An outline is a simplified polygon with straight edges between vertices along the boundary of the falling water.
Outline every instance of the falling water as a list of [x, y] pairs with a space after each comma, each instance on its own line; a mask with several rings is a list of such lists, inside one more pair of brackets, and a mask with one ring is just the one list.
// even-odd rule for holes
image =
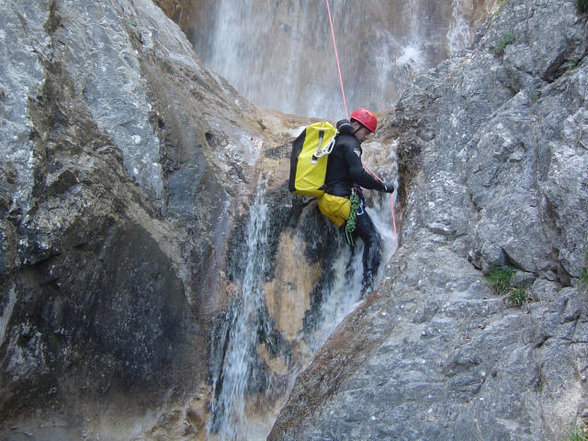
[[216, 396], [212, 406], [213, 419], [208, 428], [208, 433], [217, 433], [219, 441], [249, 441], [246, 417], [246, 404], [245, 395], [251, 372], [253, 356], [258, 342], [258, 329], [264, 325], [261, 312], [264, 304], [264, 299], [261, 281], [267, 265], [268, 207], [264, 199], [264, 184], [262, 183], [257, 192], [251, 208], [246, 234], [246, 255], [244, 261], [246, 265], [241, 290], [241, 295], [232, 306], [228, 319], [225, 323], [229, 324], [228, 337], [220, 346], [212, 349], [223, 353], [212, 357], [223, 360], [218, 367], [219, 371], [213, 380], [213, 390]]
[[[264, 276], [270, 265], [268, 238], [270, 208], [265, 199], [265, 180], [258, 188], [252, 204], [245, 234], [245, 250], [240, 260], [244, 265], [240, 295], [233, 301], [213, 336], [211, 361], [213, 400], [211, 407], [212, 416], [208, 425], [209, 438], [221, 441], [251, 441], [264, 440], [271, 427], [271, 420], [253, 422], [250, 418], [253, 412], [248, 407], [256, 379], [254, 373], [258, 346], [264, 343], [262, 335], [267, 335], [270, 327], [263, 288]], [[362, 266], [361, 262], [362, 244], [359, 240], [353, 254], [340, 236], [335, 261], [329, 264], [333, 278], [332, 283], [325, 285], [321, 294], [322, 300], [315, 323], [310, 331], [312, 335], [300, 335], [308, 344], [313, 353], [321, 346], [342, 319], [354, 309], [360, 301]], [[383, 265], [396, 248], [396, 239], [392, 227], [388, 195], [378, 195], [368, 209], [384, 244]], [[288, 378], [280, 385], [267, 385], [268, 389], [276, 388], [271, 392], [279, 396], [282, 400], [286, 398], [298, 373], [310, 359], [294, 360], [288, 367]], [[392, 165], [385, 179], [389, 182], [395, 182], [397, 174], [394, 152], [389, 154]]]
[[470, 42], [472, 34], [472, 27], [468, 20], [467, 14], [472, 0], [453, 0], [452, 17], [453, 19], [448, 30], [447, 37], [448, 42], [451, 53], [455, 53], [467, 47]]
[[[335, 120], [342, 116], [343, 109], [324, 2], [315, 0], [284, 1], [280, 0], [202, 0], [197, 3], [199, 10], [190, 36], [199, 54], [214, 70], [224, 76], [243, 94], [259, 104], [286, 112]], [[454, 0], [447, 2], [432, 0], [374, 0], [367, 2], [352, 0], [330, 0], [349, 107], [366, 106], [378, 110], [391, 108], [416, 75], [470, 44], [473, 23], [481, 13], [476, 11], [482, 2], [471, 0]], [[209, 439], [224, 441], [255, 441], [265, 439], [263, 430], [252, 429], [247, 398], [251, 391], [261, 331], [269, 326], [263, 288], [263, 275], [268, 267], [268, 206], [264, 198], [265, 186], [262, 182], [253, 201], [245, 237], [246, 253], [241, 260], [245, 263], [240, 294], [231, 304], [213, 337], [211, 361], [213, 400], [208, 428]], [[362, 244], [360, 240], [353, 254], [345, 244], [340, 247], [338, 256], [332, 263], [332, 280], [323, 289], [315, 323], [310, 335], [301, 335], [313, 352], [321, 346], [344, 316], [353, 310], [360, 300]], [[386, 195], [373, 198], [370, 214], [385, 244], [383, 262], [387, 262], [397, 245], [392, 226], [389, 200]], [[290, 379], [279, 392], [286, 397], [300, 366], [288, 365]], [[382, 177], [387, 182], [395, 182], [398, 172], [392, 168]], [[395, 164], [395, 158], [389, 157], [380, 162]]]
[[[315, 333], [308, 338], [311, 348], [315, 351], [323, 344], [342, 320], [359, 305], [362, 300], [361, 293], [363, 269], [362, 261], [363, 245], [362, 241], [357, 241], [353, 251], [344, 243], [341, 235], [341, 244], [336, 258], [332, 264], [334, 277], [331, 284], [326, 287], [321, 296], [323, 300], [319, 306], [318, 317]], [[394, 229], [392, 212], [396, 203], [396, 192], [391, 195], [374, 192], [366, 192], [366, 196], [373, 196], [368, 204], [368, 212], [382, 241], [382, 261], [376, 280], [376, 286], [378, 285], [386, 264], [397, 249], [398, 239]], [[368, 152], [367, 160], [374, 159], [374, 155], [382, 154], [386, 150], [385, 157], [380, 157], [382, 165], [386, 164], [386, 171], [379, 176], [386, 182], [392, 183], [397, 189], [399, 184], [398, 177], [398, 166], [396, 152], [396, 145], [389, 146], [375, 142], [364, 144]]]
[[[289, 113], [338, 120], [344, 113], [325, 2], [321, 0], [299, 0], [295, 2], [280, 0], [199, 0], [190, 36], [198, 53], [211, 68], [226, 78], [244, 95], [260, 105]], [[474, 26], [487, 16], [488, 7], [497, 0], [452, 0], [444, 3], [434, 0], [330, 0], [347, 101], [350, 108], [362, 106], [380, 110], [392, 109], [402, 92], [419, 72], [436, 65], [456, 51], [466, 48], [472, 42]]]

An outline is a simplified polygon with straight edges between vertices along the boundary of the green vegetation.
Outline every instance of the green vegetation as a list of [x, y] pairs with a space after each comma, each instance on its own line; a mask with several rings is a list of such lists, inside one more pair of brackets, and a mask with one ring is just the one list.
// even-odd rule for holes
[[493, 20], [497, 18], [500, 12], [503, 8], [505, 1], [506, 0], [498, 0], [498, 8], [493, 14], [492, 12], [491, 19]]
[[540, 90], [537, 90], [533, 92], [530, 97], [529, 102], [531, 106], [535, 104], [540, 98], [542, 94]]
[[488, 282], [495, 292], [499, 294], [504, 294], [511, 285], [511, 280], [515, 274], [515, 269], [511, 267], [505, 266], [500, 266], [492, 269], [486, 278]]
[[520, 287], [510, 287], [507, 291], [506, 295], [506, 299], [507, 303], [514, 306], [521, 307], [529, 301], [529, 293], [527, 289]]
[[493, 51], [495, 55], [500, 56], [504, 54], [505, 49], [507, 45], [512, 43], [515, 41], [515, 37], [513, 33], [511, 32], [505, 32], [499, 40], [497, 44], [493, 47], [492, 51]]
[[588, 12], [588, 0], [578, 0], [577, 4], [579, 13], [583, 13]]
[[585, 425], [583, 426], [575, 424], [572, 427], [568, 432], [567, 436], [567, 440], [570, 441], [588, 441], [588, 427]]
[[532, 296], [529, 290], [515, 279], [516, 270], [514, 268], [507, 266], [502, 266], [492, 269], [486, 278], [492, 289], [498, 294], [503, 295], [507, 304], [518, 307], [521, 307], [531, 301], [532, 301]]

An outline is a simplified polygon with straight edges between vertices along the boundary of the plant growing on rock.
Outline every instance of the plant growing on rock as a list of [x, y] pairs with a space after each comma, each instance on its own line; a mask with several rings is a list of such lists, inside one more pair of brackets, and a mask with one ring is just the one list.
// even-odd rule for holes
[[507, 289], [505, 299], [507, 304], [518, 307], [521, 307], [527, 303], [532, 299], [528, 290], [522, 287], [517, 286], [515, 287], [511, 287]]
[[588, 0], [578, 0], [577, 5], [579, 13], [583, 13], [588, 12]]
[[512, 306], [521, 307], [531, 301], [532, 301], [532, 296], [529, 290], [515, 279], [516, 270], [509, 266], [502, 266], [492, 269], [486, 277], [487, 281], [495, 292], [500, 295], [503, 295], [506, 303]]
[[497, 18], [500, 12], [503, 8], [505, 0], [498, 0], [498, 9], [491, 15], [491, 19], [493, 20]]
[[511, 281], [515, 273], [515, 269], [511, 267], [507, 266], [501, 266], [492, 269], [486, 277], [487, 280], [493, 290], [499, 294], [504, 294], [511, 285]]
[[541, 91], [539, 90], [535, 90], [531, 95], [529, 100], [529, 104], [532, 106], [533, 105], [539, 100], [541, 96]]
[[498, 42], [493, 48], [492, 50], [495, 55], [500, 56], [504, 54], [505, 49], [507, 45], [512, 43], [515, 41], [515, 37], [513, 33], [511, 32], [505, 32], [500, 38]]

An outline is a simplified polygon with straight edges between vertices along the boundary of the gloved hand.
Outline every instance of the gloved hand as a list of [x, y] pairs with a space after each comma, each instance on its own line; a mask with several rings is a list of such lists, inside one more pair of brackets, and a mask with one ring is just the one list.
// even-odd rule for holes
[[391, 184], [384, 184], [384, 189], [383, 191], [387, 193], [393, 193], [394, 191], [395, 190], [393, 185]]

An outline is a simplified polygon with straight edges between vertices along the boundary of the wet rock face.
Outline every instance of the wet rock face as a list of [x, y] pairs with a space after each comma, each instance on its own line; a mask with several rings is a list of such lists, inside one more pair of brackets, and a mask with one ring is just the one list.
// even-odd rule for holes
[[[562, 438], [572, 424], [585, 424], [587, 331], [586, 286], [580, 279], [587, 266], [588, 149], [586, 106], [587, 53], [586, 16], [578, 13], [575, 2], [533, 2], [521, 0], [504, 3], [500, 12], [480, 31], [474, 49], [449, 60], [415, 80], [392, 113], [385, 118], [380, 136], [396, 138], [403, 177], [401, 245], [389, 264], [378, 291], [342, 325], [300, 377], [270, 436], [270, 440], [369, 439], [453, 439], [526, 440]], [[522, 290], [527, 303], [520, 309], [492, 289], [484, 275], [502, 264], [517, 270], [511, 286]]]
[[[209, 381], [211, 342], [215, 318], [222, 317], [239, 281], [238, 262], [233, 262], [248, 214], [251, 195], [257, 184], [259, 171], [271, 176], [272, 204], [282, 207], [272, 214], [271, 256], [287, 253], [278, 239], [291, 210], [286, 186], [288, 143], [292, 135], [281, 133], [303, 125], [303, 119], [259, 111], [240, 97], [225, 81], [203, 67], [180, 29], [149, 1], [72, 2], [58, 0], [19, 2], [0, 12], [1, 38], [0, 89], [0, 344], [2, 436], [30, 436], [34, 438], [79, 439], [85, 436], [130, 440], [139, 420], [142, 433], [203, 439], [210, 403]], [[255, 368], [261, 379], [249, 387], [262, 397], [272, 374], [268, 366], [289, 347], [280, 332], [288, 326], [298, 329], [305, 311], [302, 307], [296, 320], [290, 319], [286, 308], [277, 313], [279, 300], [268, 299], [272, 315], [287, 323], [263, 331], [264, 349]], [[303, 274], [303, 299], [318, 274], [315, 270], [310, 279]], [[269, 266], [265, 282], [274, 283], [276, 268]], [[151, 420], [145, 421], [146, 410], [160, 409]]]
[[[229, 1], [205, 0], [185, 2], [162, 1], [166, 13], [176, 21], [185, 32], [206, 64], [228, 79], [241, 93], [259, 104], [286, 112], [336, 120], [342, 116], [339, 86], [335, 64], [326, 3], [313, 1], [251, 0], [236, 3]], [[442, 60], [471, 44], [474, 28], [484, 21], [497, 1], [459, 0], [443, 2], [424, 0], [372, 0], [371, 2], [337, 1], [330, 6], [349, 106], [362, 106], [384, 111], [395, 103], [417, 73], [437, 65]], [[273, 83], [273, 88], [264, 87]]]
[[187, 0], [155, 0], [154, 3], [158, 5], [167, 16], [177, 23], [182, 27], [188, 22], [190, 16], [191, 6], [192, 3], [197, 3]]
[[[81, 439], [80, 431], [97, 434], [106, 414], [130, 415], [142, 407], [156, 407], [165, 399], [180, 399], [206, 380], [208, 345], [207, 319], [225, 302], [224, 285], [218, 271], [226, 256], [225, 234], [231, 229], [233, 212], [248, 204], [253, 167], [263, 140], [256, 130], [252, 110], [228, 85], [201, 66], [181, 31], [150, 1], [71, 2], [57, 1], [25, 1], [9, 5], [1, 11], [0, 124], [0, 337], [1, 389], [0, 412], [2, 420], [25, 419], [37, 408], [25, 431], [39, 437], [50, 436], [43, 422], [57, 412], [70, 423], [93, 414], [87, 404], [95, 401], [97, 413], [105, 415], [82, 424], [72, 423], [72, 439]], [[128, 439], [125, 431], [116, 435]]]
[[[91, 396], [104, 393], [112, 386], [126, 390], [141, 386], [148, 388], [154, 380], [169, 387], [179, 379], [170, 374], [169, 367], [176, 362], [181, 366], [184, 350], [181, 346], [189, 340], [188, 330], [194, 318], [187, 303], [181, 281], [175, 274], [169, 260], [141, 224], [106, 218], [100, 223], [98, 216], [92, 226], [76, 225], [77, 232], [93, 237], [87, 241], [77, 240], [76, 246], [46, 258], [15, 275], [5, 287], [10, 297], [16, 299], [10, 315], [12, 323], [18, 325], [8, 329], [5, 342], [8, 356], [4, 363], [5, 387], [4, 402], [12, 412], [20, 412], [22, 407], [40, 406], [64, 392], [64, 378], [72, 376], [75, 385], [68, 386], [82, 388]], [[161, 396], [164, 392], [158, 388], [149, 392]]]

